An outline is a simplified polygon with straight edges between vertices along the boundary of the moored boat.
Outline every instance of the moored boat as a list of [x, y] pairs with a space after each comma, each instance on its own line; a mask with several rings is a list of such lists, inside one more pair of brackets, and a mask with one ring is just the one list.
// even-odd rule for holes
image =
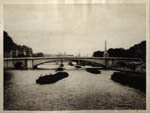
[[54, 83], [69, 76], [70, 75], [66, 72], [59, 72], [57, 73], [43, 76], [40, 76], [36, 81], [36, 83], [41, 84], [49, 84]]
[[100, 74], [102, 72], [98, 70], [99, 69], [93, 68], [86, 68], [86, 71], [92, 73], [96, 74]]
[[81, 66], [79, 65], [74, 66], [77, 68], [81, 68]]
[[65, 69], [61, 67], [59, 67], [55, 70], [58, 71], [63, 71]]

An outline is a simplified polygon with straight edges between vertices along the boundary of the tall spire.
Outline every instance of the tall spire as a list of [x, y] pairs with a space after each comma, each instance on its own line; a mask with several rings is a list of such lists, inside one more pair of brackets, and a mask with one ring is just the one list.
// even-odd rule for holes
[[105, 39], [105, 51], [107, 51], [107, 43]]
[[109, 55], [107, 51], [107, 41], [105, 39], [105, 48], [104, 52], [103, 57], [109, 57]]

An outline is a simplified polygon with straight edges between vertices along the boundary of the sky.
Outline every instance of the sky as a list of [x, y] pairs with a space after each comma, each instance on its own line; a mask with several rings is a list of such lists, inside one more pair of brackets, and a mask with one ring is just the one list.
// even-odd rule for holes
[[22, 45], [26, 45], [32, 48], [34, 52], [40, 52], [52, 54], [62, 53], [73, 54], [75, 55], [80, 53], [82, 55], [92, 55], [93, 52], [99, 50], [103, 51], [104, 49], [105, 39], [107, 42], [107, 48], [123, 48], [127, 49], [135, 44], [139, 43], [146, 39], [146, 9], [144, 4], [35, 4], [37, 5], [29, 4], [24, 4], [20, 5], [14, 4], [8, 4], [4, 6], [4, 29], [12, 38], [16, 43]]

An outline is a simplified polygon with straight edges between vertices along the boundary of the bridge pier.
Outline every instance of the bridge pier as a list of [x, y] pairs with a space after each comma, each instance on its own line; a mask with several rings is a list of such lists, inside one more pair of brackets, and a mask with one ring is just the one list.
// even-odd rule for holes
[[80, 65], [81, 64], [80, 60], [77, 60], [77, 65]]
[[112, 60], [109, 59], [106, 59], [105, 62], [105, 66], [104, 64], [105, 68], [110, 68], [114, 66], [115, 64], [114, 60], [110, 59]]
[[58, 61], [56, 61], [56, 65], [58, 65]]
[[63, 65], [63, 60], [61, 60], [61, 65]]
[[31, 60], [27, 60], [26, 63], [26, 69], [33, 69], [34, 67], [34, 60], [33, 59]]
[[[22, 59], [20, 60], [15, 60], [17, 61], [13, 60], [13, 61], [8, 60], [4, 61], [4, 69], [20, 69], [18, 68], [23, 69], [33, 69], [34, 64], [33, 61], [34, 60]], [[16, 66], [17, 66], [17, 67], [16, 68]]]
[[24, 69], [28, 69], [28, 63], [26, 59], [25, 59], [24, 63], [25, 61]]

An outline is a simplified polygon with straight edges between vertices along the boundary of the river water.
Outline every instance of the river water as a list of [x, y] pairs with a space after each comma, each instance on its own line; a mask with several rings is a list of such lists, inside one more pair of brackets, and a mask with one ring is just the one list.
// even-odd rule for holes
[[[45, 111], [54, 110], [89, 110], [94, 109], [92, 110], [115, 109], [146, 109], [146, 98], [144, 93], [136, 89], [126, 86], [122, 85], [111, 80], [111, 74], [115, 71], [103, 70], [100, 72], [102, 73], [97, 75], [87, 72], [83, 69], [76, 69], [73, 67], [66, 64], [65, 65], [66, 70], [65, 71], [69, 73], [69, 77], [68, 77], [53, 84], [43, 85], [36, 84], [36, 79], [42, 74], [55, 73], [55, 70], [51, 70], [59, 66], [55, 64], [45, 65], [41, 65], [40, 68], [44, 68], [39, 70], [7, 70], [4, 76], [4, 110], [47, 110]], [[44, 69], [49, 67], [50, 69]]]

